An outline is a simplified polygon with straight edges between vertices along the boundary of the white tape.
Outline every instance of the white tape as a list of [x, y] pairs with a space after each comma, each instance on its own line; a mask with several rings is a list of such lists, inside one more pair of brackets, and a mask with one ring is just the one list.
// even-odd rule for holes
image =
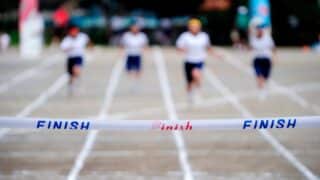
[[5, 117], [0, 117], [0, 128], [15, 128], [47, 130], [75, 130], [82, 131], [98, 129], [103, 130], [152, 130], [169, 131], [180, 130], [184, 131], [199, 130], [217, 130], [221, 129], [240, 130], [276, 129], [285, 129], [308, 128], [320, 128], [320, 116], [306, 116], [304, 117], [281, 117], [259, 118], [250, 118], [228, 119], [217, 119], [195, 120], [122, 120], [114, 120], [108, 119], [104, 120], [86, 119], [59, 119], [37, 118], [27, 118]]

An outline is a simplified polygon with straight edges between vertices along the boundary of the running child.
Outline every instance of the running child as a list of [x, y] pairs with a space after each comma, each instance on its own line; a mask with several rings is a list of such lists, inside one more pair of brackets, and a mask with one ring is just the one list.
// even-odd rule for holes
[[266, 32], [265, 28], [262, 26], [257, 25], [255, 30], [251, 32], [250, 41], [250, 46], [253, 51], [254, 55], [253, 62], [253, 66], [255, 71], [257, 83], [257, 85], [260, 91], [260, 99], [263, 100], [266, 98], [266, 89], [265, 87], [266, 83], [270, 76], [272, 67], [272, 61], [273, 57], [275, 54], [275, 45], [270, 33]]
[[[208, 52], [213, 53], [211, 46], [209, 35], [206, 33], [201, 31], [202, 26], [200, 20], [196, 19], [191, 19], [188, 23], [188, 31], [181, 34], [177, 39], [176, 44], [178, 51], [183, 52], [185, 55], [184, 65], [185, 75], [187, 83], [187, 89], [189, 101], [193, 103], [199, 100], [198, 95], [196, 91], [200, 88], [201, 84], [202, 75], [201, 73], [204, 66], [204, 62], [207, 56]], [[216, 55], [218, 54], [213, 54]]]
[[140, 27], [136, 24], [132, 24], [128, 32], [124, 33], [121, 40], [121, 47], [124, 49], [126, 58], [126, 68], [128, 75], [136, 79], [140, 77], [141, 73], [142, 65], [142, 57], [143, 51], [148, 45], [148, 39], [145, 33], [141, 32]]
[[60, 46], [63, 51], [67, 54], [67, 59], [66, 68], [70, 78], [69, 80], [69, 84], [71, 89], [74, 82], [80, 75], [81, 71], [81, 67], [83, 66], [83, 59], [85, 51], [85, 49], [89, 43], [90, 41], [89, 37], [84, 33], [80, 32], [79, 28], [75, 26], [70, 26], [68, 30], [68, 34], [62, 41]]

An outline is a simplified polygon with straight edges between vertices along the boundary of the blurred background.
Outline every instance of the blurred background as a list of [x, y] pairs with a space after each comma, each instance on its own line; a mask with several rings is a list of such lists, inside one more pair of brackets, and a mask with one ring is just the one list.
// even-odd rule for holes
[[[136, 120], [147, 119], [151, 120], [168, 119], [212, 119], [248, 117], [320, 116], [320, 0], [66, 0], [0, 0], [0, 115], [20, 118], [25, 117], [68, 118], [76, 119], [102, 117]], [[138, 131], [127, 132], [121, 131], [82, 132], [64, 131], [44, 131], [21, 129], [0, 129], [0, 179], [58, 179], [104, 179], [156, 179], [160, 180], [181, 179], [188, 174], [189, 164], [195, 179], [247, 179], [251, 180], [262, 179], [301, 180], [320, 175], [320, 129], [297, 129], [279, 130], [259, 131], [230, 130], [226, 131], [198, 131], [182, 133], [178, 137], [173, 133]], [[174, 44], [178, 35], [185, 30], [187, 22], [191, 17], [198, 17], [203, 25], [203, 30], [209, 33], [214, 49], [225, 60], [221, 61], [216, 57], [208, 57], [203, 75], [202, 102], [190, 106], [185, 89], [184, 73], [182, 69], [183, 55], [170, 46]], [[263, 94], [257, 89], [252, 69], [253, 54], [248, 49], [248, 29], [253, 30], [254, 24], [263, 26], [272, 34], [278, 49], [266, 100], [261, 100], [258, 95]], [[66, 59], [65, 54], [58, 46], [69, 24], [79, 26], [97, 46], [93, 49], [86, 52], [84, 73], [75, 85], [75, 90], [72, 96], [73, 86], [68, 86], [69, 76], [65, 73]], [[143, 74], [138, 81], [126, 76], [122, 71], [124, 60], [118, 47], [120, 37], [128, 28], [133, 21], [137, 22], [148, 36], [151, 44], [163, 45], [145, 52], [143, 58]]]
[[[55, 37], [63, 34], [63, 28], [69, 22], [75, 24], [90, 35], [95, 44], [114, 45], [118, 43], [119, 39], [119, 35], [125, 31], [133, 18], [138, 21], [148, 35], [152, 44], [160, 44], [169, 45], [173, 43], [180, 32], [185, 30], [185, 24], [189, 17], [196, 17], [200, 18], [204, 25], [204, 30], [208, 32], [211, 36], [212, 43], [216, 45], [232, 45], [232, 34], [235, 29], [245, 29], [248, 23], [250, 16], [250, 0], [151, 0], [67, 0], [38, 0], [36, 2], [44, 23], [43, 32], [44, 43], [48, 45], [55, 40]], [[272, 27], [272, 34], [277, 45], [284, 46], [301, 46], [316, 43], [320, 29], [320, 0], [270, 0], [271, 21]], [[17, 45], [19, 41], [18, 25], [19, 19], [19, 10], [24, 0], [1, 0], [0, 5], [0, 28], [2, 32], [6, 32], [10, 35], [12, 45]]]

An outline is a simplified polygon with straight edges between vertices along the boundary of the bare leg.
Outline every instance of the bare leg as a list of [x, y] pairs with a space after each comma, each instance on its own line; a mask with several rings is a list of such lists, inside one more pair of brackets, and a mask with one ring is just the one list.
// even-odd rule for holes
[[73, 66], [72, 70], [72, 74], [70, 75], [69, 82], [69, 92], [72, 96], [73, 95], [74, 87], [75, 80], [80, 76], [81, 71], [81, 67], [79, 66]]
[[187, 92], [190, 93], [192, 92], [192, 83], [187, 83]]
[[76, 79], [77, 78], [80, 76], [81, 71], [81, 67], [79, 66], [74, 66], [72, 69], [72, 75], [70, 77], [69, 84], [75, 83], [74, 82]]
[[134, 93], [138, 92], [140, 84], [139, 85], [139, 81], [141, 76], [141, 71], [139, 70], [131, 70], [133, 71], [128, 71], [128, 76], [130, 77], [131, 81], [131, 91]]
[[130, 78], [133, 80], [139, 79], [140, 77], [140, 72], [136, 71], [131, 71], [133, 70], [129, 71], [128, 70], [127, 74], [129, 77]]
[[81, 67], [79, 66], [74, 66], [73, 69], [73, 73], [76, 78], [80, 76], [81, 71]]
[[265, 86], [266, 79], [262, 76], [258, 76], [257, 79], [257, 84], [259, 89], [263, 89]]
[[260, 91], [260, 92], [259, 96], [260, 100], [265, 100], [267, 95], [266, 92], [265, 86], [266, 82], [266, 79], [262, 76], [258, 76], [257, 78], [257, 82], [258, 88]]
[[196, 92], [197, 94], [196, 90], [200, 88], [201, 82], [201, 71], [198, 69], [193, 69], [192, 72], [192, 80], [191, 82], [187, 84], [187, 90], [190, 100], [193, 103], [200, 99], [195, 96], [197, 96]]
[[141, 75], [141, 71], [139, 70], [135, 71], [134, 71], [133, 75], [135, 79], [140, 79]]
[[199, 69], [193, 69], [192, 73], [193, 81], [192, 83], [195, 88], [199, 88], [201, 84], [201, 73]]

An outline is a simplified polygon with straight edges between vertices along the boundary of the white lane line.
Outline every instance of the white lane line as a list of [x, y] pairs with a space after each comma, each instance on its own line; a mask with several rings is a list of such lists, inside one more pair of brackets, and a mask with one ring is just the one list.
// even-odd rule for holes
[[[100, 110], [97, 118], [101, 120], [101, 119], [105, 119], [108, 115], [107, 114], [111, 106], [112, 101], [115, 93], [116, 88], [117, 88], [122, 71], [123, 69], [124, 63], [122, 60], [117, 62], [116, 63], [112, 70], [111, 75], [109, 82], [106, 87], [103, 103]], [[73, 166], [70, 171], [67, 178], [69, 180], [75, 180], [78, 178], [79, 174], [82, 169], [84, 164], [92, 149], [99, 131], [95, 130], [89, 132], [87, 136], [84, 144], [73, 165]]]
[[[69, 74], [65, 73], [59, 77], [48, 89], [43, 92], [33, 101], [28, 105], [21, 111], [15, 116], [18, 117], [25, 117], [29, 115], [35, 110], [48, 101], [48, 99], [54, 95], [66, 85], [68, 81], [68, 75]], [[2, 139], [8, 132], [9, 134], [10, 129], [1, 129], [0, 132], [0, 139]]]
[[[307, 101], [302, 97], [300, 96], [295, 92], [288, 88], [284, 86], [282, 86], [273, 80], [272, 79], [269, 81], [271, 87], [281, 92], [285, 95], [289, 97], [294, 101], [304, 108], [307, 108], [309, 105]], [[240, 62], [239, 59], [237, 59], [231, 55], [231, 54], [224, 50], [220, 48], [218, 49], [226, 56], [225, 61], [236, 68], [243, 72], [244, 72], [253, 76], [253, 71], [251, 71], [251, 69]]]
[[[166, 69], [163, 55], [161, 51], [157, 46], [153, 50], [154, 55], [153, 59], [156, 65], [157, 70], [163, 97], [165, 104], [166, 109], [170, 120], [178, 120], [178, 118], [176, 110], [174, 105], [169, 82], [167, 75], [167, 71]], [[184, 176], [184, 180], [194, 180], [192, 171], [191, 166], [188, 160], [188, 154], [182, 133], [179, 131], [174, 131], [173, 134], [174, 138], [178, 151], [180, 165], [182, 169]]]
[[34, 67], [24, 71], [18, 74], [11, 79], [4, 83], [0, 84], [0, 94], [7, 92], [10, 88], [26, 80], [35, 76], [41, 72], [41, 70], [42, 70], [60, 62], [60, 61], [56, 59], [60, 56], [56, 54], [49, 58], [51, 59], [45, 61], [38, 65]]
[[297, 92], [311, 91], [315, 91], [320, 89], [320, 82], [311, 82], [309, 83], [301, 83], [289, 86], [288, 87], [288, 88], [293, 90]]
[[[275, 150], [282, 156], [303, 175], [308, 179], [311, 180], [315, 180], [319, 178], [309, 169], [295, 157], [292, 153], [273, 136], [266, 130], [259, 130], [260, 135], [269, 143], [270, 143]], [[207, 68], [204, 73], [205, 73], [205, 77], [207, 78], [209, 83], [224, 96], [228, 97], [229, 102], [241, 113], [243, 117], [254, 117], [252, 113], [243, 105], [240, 102], [237, 97], [233, 95], [232, 91], [223, 84], [220, 79], [219, 79], [214, 75]]]
[[[18, 117], [24, 117], [29, 115], [35, 110], [45, 103], [48, 99], [59, 91], [67, 82], [68, 76], [67, 74], [63, 74], [46, 90], [41, 94], [32, 102], [27, 106], [20, 112], [15, 116]], [[10, 130], [11, 129], [4, 129], [0, 130], [0, 139], [4, 137]]]

